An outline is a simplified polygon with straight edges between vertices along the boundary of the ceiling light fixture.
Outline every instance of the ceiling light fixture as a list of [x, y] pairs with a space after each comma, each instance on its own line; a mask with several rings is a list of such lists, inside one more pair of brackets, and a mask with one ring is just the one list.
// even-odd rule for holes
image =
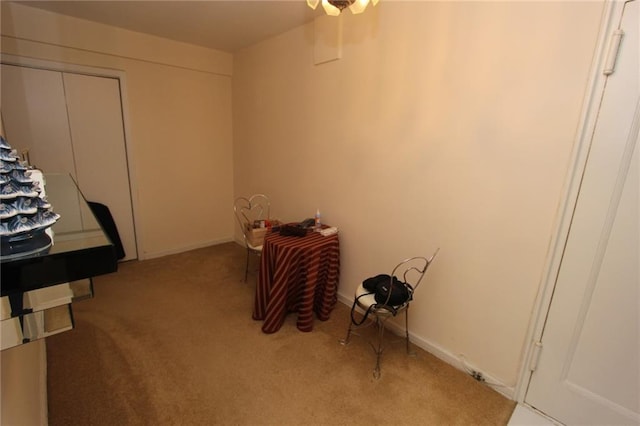
[[315, 10], [319, 3], [321, 3], [327, 15], [338, 16], [347, 6], [353, 14], [358, 14], [363, 12], [366, 8], [369, 2], [370, 1], [375, 6], [379, 0], [308, 0], [307, 1], [308, 6]]

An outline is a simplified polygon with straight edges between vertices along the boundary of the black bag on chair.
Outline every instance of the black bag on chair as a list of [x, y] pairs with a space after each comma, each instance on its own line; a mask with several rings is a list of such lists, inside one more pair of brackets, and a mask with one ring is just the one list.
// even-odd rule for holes
[[381, 274], [376, 276], [368, 278], [363, 281], [363, 286], [367, 291], [371, 292], [375, 292], [379, 284], [380, 284], [386, 281], [388, 282], [390, 278], [390, 276], [386, 274]]
[[[401, 305], [411, 299], [412, 286], [399, 280], [394, 276], [392, 280], [389, 274], [381, 274], [376, 276], [368, 278], [363, 281], [363, 287], [369, 292], [361, 295], [355, 299], [351, 311], [351, 319], [353, 324], [360, 325], [365, 321], [369, 314], [377, 305], [371, 305], [359, 322], [354, 315], [356, 306], [358, 301], [358, 298], [373, 294], [377, 304], [386, 304], [386, 308], [396, 314], [395, 306]], [[391, 287], [391, 295], [389, 298], [389, 287]]]
[[[388, 306], [393, 306], [401, 305], [410, 299], [410, 286], [394, 277], [391, 279], [390, 275], [385, 274], [381, 274], [376, 276], [368, 278], [363, 281], [363, 287], [370, 292], [374, 293], [374, 296], [377, 303], [384, 304], [386, 301]], [[391, 296], [389, 298], [389, 292], [391, 292]], [[387, 303], [387, 298], [389, 299]]]

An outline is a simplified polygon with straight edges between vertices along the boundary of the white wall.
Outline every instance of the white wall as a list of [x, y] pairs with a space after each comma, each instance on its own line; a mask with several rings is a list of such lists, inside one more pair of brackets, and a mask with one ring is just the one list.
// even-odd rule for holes
[[400, 258], [429, 254], [438, 246], [442, 250], [412, 308], [412, 330], [417, 341], [451, 360], [461, 355], [486, 374], [513, 388], [523, 356], [524, 340], [541, 277], [574, 140], [604, 3], [598, 2], [387, 2], [358, 16], [343, 14], [343, 52], [340, 60], [314, 66], [314, 25], [306, 25], [244, 50], [234, 56], [233, 100], [234, 134], [234, 190], [236, 195], [264, 192], [272, 197], [272, 216], [291, 222], [311, 215], [320, 207], [324, 221], [341, 229], [341, 297], [349, 300], [357, 284], [365, 277], [389, 270]]
[[75, 65], [123, 71], [126, 76], [126, 109], [130, 133], [127, 141], [138, 239], [140, 246], [139, 257], [148, 258], [231, 240], [233, 232], [233, 220], [229, 206], [233, 203], [232, 184], [231, 82], [232, 59], [230, 54], [146, 35], [2, 1], [2, 53]]

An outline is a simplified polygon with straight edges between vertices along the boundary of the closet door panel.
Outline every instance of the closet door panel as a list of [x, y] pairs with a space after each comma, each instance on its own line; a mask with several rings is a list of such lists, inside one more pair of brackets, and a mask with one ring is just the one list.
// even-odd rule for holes
[[63, 80], [60, 72], [7, 65], [1, 67], [2, 101], [2, 114], [5, 130], [5, 136], [12, 147], [20, 153], [24, 150], [28, 150], [31, 164], [47, 173], [70, 173], [75, 177], [74, 159], [66, 107]]
[[108, 206], [112, 214], [122, 240], [126, 255], [125, 260], [137, 258], [135, 235], [122, 113], [119, 80], [112, 78], [99, 77], [76, 74], [63, 73], [69, 119], [76, 163], [77, 181], [87, 200], [101, 203]]

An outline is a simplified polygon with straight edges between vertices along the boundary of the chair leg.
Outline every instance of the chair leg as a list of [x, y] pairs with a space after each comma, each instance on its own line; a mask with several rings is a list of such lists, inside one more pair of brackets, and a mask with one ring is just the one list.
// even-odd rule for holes
[[376, 354], [376, 363], [373, 374], [374, 378], [379, 379], [381, 375], [381, 366], [380, 368], [381, 357], [383, 350], [383, 340], [385, 328], [385, 319], [381, 320], [378, 318], [376, 318], [378, 329], [378, 337], [377, 348], [373, 347]]
[[350, 321], [346, 336], [344, 339], [340, 339], [339, 342], [341, 344], [345, 346], [349, 344], [353, 325], [351, 321]]
[[415, 352], [411, 351], [410, 347], [409, 328], [409, 317], [408, 319], [409, 311], [409, 307], [408, 305], [405, 311], [405, 323], [406, 343], [406, 348], [407, 354], [411, 356], [415, 356], [416, 354]]
[[369, 319], [367, 323], [368, 324], [361, 323], [358, 325], [354, 324], [353, 320], [353, 316], [349, 321], [349, 326], [347, 332], [347, 333], [344, 339], [339, 339], [339, 343], [343, 345], [347, 345], [350, 343], [350, 339], [352, 334], [359, 336], [359, 335], [355, 330], [359, 329], [360, 328], [366, 327], [372, 323]]
[[246, 282], [247, 281], [249, 264], [250, 251], [248, 247], [247, 250], [247, 254], [245, 270], [244, 282]]

